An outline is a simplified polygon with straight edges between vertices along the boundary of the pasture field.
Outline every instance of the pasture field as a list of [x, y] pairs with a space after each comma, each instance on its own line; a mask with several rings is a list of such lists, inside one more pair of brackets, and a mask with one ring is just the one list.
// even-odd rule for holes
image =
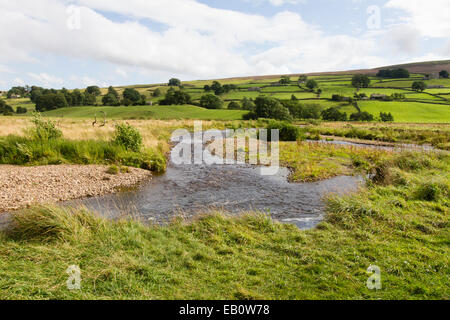
[[242, 119], [242, 116], [247, 112], [240, 110], [211, 110], [189, 105], [184, 105], [180, 106], [157, 106], [103, 107], [75, 107], [59, 109], [46, 112], [43, 113], [44, 116], [53, 117], [84, 118], [93, 118], [97, 114], [99, 119], [102, 117], [101, 112], [106, 112], [108, 119], [188, 119], [211, 120], [235, 120]]
[[[443, 88], [430, 88], [421, 93], [414, 92], [411, 88], [412, 82], [423, 79], [423, 75], [412, 74], [410, 79], [382, 79], [372, 76], [370, 88], [362, 88], [358, 92], [369, 97], [373, 94], [391, 95], [398, 93], [405, 95], [405, 101], [359, 101], [360, 108], [372, 114], [376, 117], [382, 112], [390, 112], [394, 117], [394, 122], [431, 123], [450, 123], [450, 79], [434, 79], [424, 81], [428, 86], [439, 85]], [[304, 83], [298, 83], [297, 78], [291, 77], [289, 85], [281, 85], [278, 77], [260, 77], [241, 79], [230, 79], [220, 80], [221, 84], [236, 84], [237, 89], [221, 95], [220, 98], [225, 101], [224, 108], [227, 108], [229, 101], [241, 101], [245, 98], [254, 99], [260, 96], [270, 97], [282, 100], [290, 100], [293, 95], [303, 103], [312, 103], [319, 104], [324, 109], [335, 105], [350, 114], [357, 111], [350, 103], [331, 101], [332, 96], [337, 94], [346, 97], [353, 97], [357, 91], [351, 84], [352, 74], [341, 75], [323, 75], [308, 77], [317, 81], [319, 87], [322, 91], [320, 95], [307, 89]], [[211, 120], [239, 120], [247, 111], [241, 110], [208, 110], [194, 106], [157, 106], [158, 102], [163, 99], [169, 88], [166, 84], [140, 85], [115, 87], [121, 95], [126, 88], [134, 88], [148, 100], [153, 102], [154, 106], [141, 106], [121, 107], [95, 106], [73, 107], [44, 112], [44, 116], [57, 117], [92, 118], [104, 111], [109, 119], [188, 119]], [[202, 87], [212, 84], [212, 80], [184, 81], [182, 90], [190, 94], [194, 103], [198, 104], [202, 95], [207, 94]], [[7, 99], [6, 102], [12, 106], [14, 110], [19, 106], [25, 107], [31, 112], [35, 106], [27, 99]], [[158, 97], [153, 97], [153, 92], [157, 89], [161, 90], [162, 95]], [[260, 91], [250, 91], [251, 87], [259, 87]], [[107, 93], [107, 88], [101, 88], [102, 95]], [[101, 95], [97, 99], [97, 105], [101, 105]]]

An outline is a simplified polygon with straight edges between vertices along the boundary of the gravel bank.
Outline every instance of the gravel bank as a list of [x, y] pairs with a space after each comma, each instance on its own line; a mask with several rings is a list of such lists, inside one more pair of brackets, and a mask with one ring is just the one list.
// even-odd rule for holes
[[114, 192], [123, 187], [130, 187], [142, 181], [151, 177], [151, 172], [145, 170], [134, 168], [130, 168], [129, 173], [120, 173], [116, 175], [106, 174], [108, 166], [94, 165], [58, 165], [31, 167], [26, 167], [6, 165], [0, 165], [0, 212], [18, 209], [34, 204], [45, 204], [85, 197], [100, 195]]

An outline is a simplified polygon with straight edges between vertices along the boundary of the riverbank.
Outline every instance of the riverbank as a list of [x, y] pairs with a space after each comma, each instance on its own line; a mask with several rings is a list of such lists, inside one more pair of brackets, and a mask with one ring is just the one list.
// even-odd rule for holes
[[[0, 234], [0, 298], [7, 299], [353, 299], [450, 299], [448, 283], [449, 229], [449, 156], [444, 154], [409, 152], [397, 154], [386, 160], [380, 160], [373, 180], [356, 194], [329, 198], [325, 219], [315, 229], [303, 231], [292, 225], [276, 223], [265, 215], [244, 212], [238, 218], [219, 212], [201, 213], [189, 222], [179, 219], [166, 226], [148, 225], [132, 220], [108, 220], [84, 209], [74, 210], [51, 207], [32, 208], [15, 214], [13, 228]], [[78, 265], [81, 270], [81, 290], [68, 290], [66, 284], [68, 277], [66, 271], [69, 265]], [[369, 290], [366, 285], [370, 274], [365, 271], [372, 265], [378, 266], [381, 271], [381, 290]]]
[[61, 201], [112, 193], [122, 188], [130, 187], [150, 178], [152, 174], [150, 171], [146, 170], [128, 167], [117, 174], [112, 174], [108, 173], [109, 166], [101, 165], [54, 165], [29, 167], [6, 165], [0, 165], [0, 212], [19, 209], [32, 205], [54, 203]]

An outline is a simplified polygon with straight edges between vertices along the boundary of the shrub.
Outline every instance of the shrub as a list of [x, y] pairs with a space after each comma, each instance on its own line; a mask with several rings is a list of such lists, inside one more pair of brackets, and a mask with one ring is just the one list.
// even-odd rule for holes
[[380, 117], [381, 121], [386, 122], [393, 122], [394, 120], [394, 119], [391, 113], [386, 113], [380, 112]]
[[343, 113], [339, 111], [336, 107], [331, 107], [327, 109], [323, 111], [322, 110], [321, 116], [322, 114], [322, 119], [326, 121], [346, 121], [347, 119], [347, 115], [345, 112]]
[[255, 102], [256, 108], [256, 113], [259, 118], [266, 118], [280, 120], [291, 120], [292, 118], [288, 109], [281, 104], [279, 100], [272, 98], [264, 97], [260, 97], [256, 98]]
[[62, 137], [62, 131], [56, 127], [55, 121], [47, 120], [43, 119], [40, 113], [36, 112], [33, 114], [33, 118], [32, 122], [35, 126], [31, 133], [34, 138], [38, 140], [44, 140], [57, 139]]
[[372, 115], [367, 112], [359, 112], [351, 114], [350, 119], [352, 121], [373, 121], [374, 119], [373, 115]]
[[213, 94], [205, 94], [207, 95], [203, 95], [200, 100], [200, 106], [204, 108], [211, 109], [221, 109], [223, 106], [223, 102], [220, 98]]
[[243, 120], [257, 120], [258, 118], [257, 114], [254, 112], [252, 111], [243, 115]]
[[[276, 121], [272, 121], [265, 127], [269, 130], [275, 130], [279, 130], [279, 140], [282, 141], [297, 141], [300, 136], [300, 129], [297, 127], [291, 124], [284, 122]], [[269, 142], [271, 140], [271, 136], [270, 131], [268, 133], [268, 138]]]
[[228, 104], [228, 109], [231, 110], [238, 110], [242, 109], [241, 104], [240, 106], [239, 102], [237, 102], [233, 101]]
[[18, 108], [17, 106], [16, 113], [19, 114], [26, 114], [28, 111], [28, 109], [20, 106]]
[[117, 124], [115, 128], [114, 141], [116, 144], [121, 145], [127, 149], [127, 150], [131, 150], [135, 152], [139, 152], [142, 146], [142, 137], [139, 131], [134, 127], [128, 124]]

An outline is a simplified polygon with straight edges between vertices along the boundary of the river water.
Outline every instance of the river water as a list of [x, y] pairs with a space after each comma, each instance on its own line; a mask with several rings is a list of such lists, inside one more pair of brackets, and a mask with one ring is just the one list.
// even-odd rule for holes
[[[200, 213], [218, 209], [231, 213], [239, 213], [243, 211], [254, 210], [269, 214], [273, 219], [286, 223], [292, 223], [303, 229], [313, 228], [323, 219], [324, 197], [330, 193], [343, 194], [355, 191], [363, 180], [362, 177], [342, 176], [314, 183], [288, 183], [289, 170], [281, 167], [278, 174], [273, 176], [261, 175], [260, 167], [246, 164], [214, 165], [175, 164], [171, 159], [166, 173], [159, 176], [154, 176], [152, 180], [135, 189], [98, 197], [89, 198], [69, 202], [70, 205], [81, 205], [112, 217], [116, 217], [126, 212], [132, 214], [140, 220], [155, 223], [164, 223], [177, 216], [183, 216], [188, 218]], [[209, 158], [213, 156], [206, 151]]]

